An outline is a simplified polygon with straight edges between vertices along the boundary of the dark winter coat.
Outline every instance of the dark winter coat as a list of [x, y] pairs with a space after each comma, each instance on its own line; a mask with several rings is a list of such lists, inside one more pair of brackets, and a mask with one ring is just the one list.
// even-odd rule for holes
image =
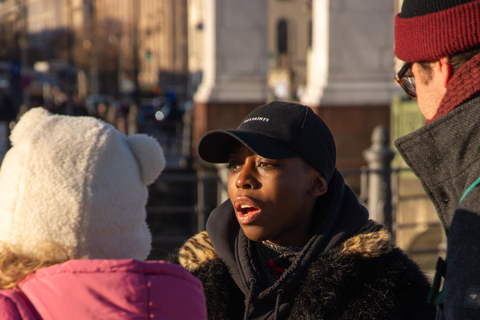
[[[480, 189], [477, 184], [480, 177], [480, 98], [474, 98], [414, 132], [399, 139], [395, 142], [398, 149], [408, 164], [421, 181], [424, 188], [434, 205], [447, 235], [447, 265], [444, 302], [445, 318], [450, 319], [480, 319], [480, 208]], [[461, 199], [469, 187], [472, 187], [463, 200]]]
[[178, 253], [178, 262], [202, 281], [206, 296], [209, 319], [410, 319], [434, 319], [435, 307], [426, 302], [429, 284], [417, 265], [390, 243], [389, 233], [381, 226], [368, 219], [368, 213], [358, 202], [354, 194], [344, 183], [340, 174], [336, 172], [330, 183], [328, 192], [317, 203], [311, 238], [292, 264], [273, 285], [266, 286], [252, 260], [254, 243], [246, 237], [236, 220], [230, 201], [226, 202], [213, 211], [207, 224], [207, 232], [200, 233], [187, 241]]

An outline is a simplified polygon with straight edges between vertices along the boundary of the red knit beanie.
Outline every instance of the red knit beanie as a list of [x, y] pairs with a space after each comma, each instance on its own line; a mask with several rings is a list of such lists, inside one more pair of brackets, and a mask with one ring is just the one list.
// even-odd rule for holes
[[395, 18], [395, 54], [400, 60], [411, 62], [433, 61], [445, 56], [448, 56], [475, 48], [480, 46], [480, 0], [404, 0], [401, 12]]

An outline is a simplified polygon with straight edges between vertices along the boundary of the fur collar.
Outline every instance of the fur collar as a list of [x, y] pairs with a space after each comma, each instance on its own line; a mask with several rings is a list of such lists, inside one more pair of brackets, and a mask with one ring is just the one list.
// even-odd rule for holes
[[348, 256], [359, 256], [363, 258], [374, 258], [392, 251], [391, 237], [388, 231], [384, 229], [380, 230], [363, 234], [358, 234], [348, 239], [341, 245], [342, 249], [342, 253]]
[[197, 234], [191, 238], [180, 248], [178, 257], [180, 265], [182, 265], [188, 271], [192, 272], [207, 263], [217, 258], [218, 256], [214, 248], [206, 231], [204, 231]]
[[[383, 254], [387, 253], [392, 250], [391, 238], [389, 233], [384, 228], [376, 231], [366, 231], [366, 233], [359, 233], [343, 242], [339, 247], [341, 252], [347, 256], [356, 256], [364, 258], [371, 258], [378, 257]], [[206, 231], [204, 231], [191, 238], [180, 248], [179, 255], [179, 261], [182, 266], [189, 271], [193, 272], [210, 261], [219, 258]]]

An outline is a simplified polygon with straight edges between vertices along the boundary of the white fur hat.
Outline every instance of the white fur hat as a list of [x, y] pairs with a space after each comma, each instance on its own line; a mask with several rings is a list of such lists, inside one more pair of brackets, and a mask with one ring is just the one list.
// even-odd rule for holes
[[80, 117], [53, 115], [43, 108], [35, 108], [24, 114], [11, 133], [12, 148], [7, 152], [0, 169], [0, 240], [28, 254], [41, 244], [53, 242], [64, 247], [72, 258], [83, 257], [113, 259], [132, 258], [145, 261], [151, 249], [151, 235], [146, 223], [146, 204], [148, 196], [147, 186], [154, 182], [165, 166], [165, 160], [161, 147], [154, 138], [140, 134], [127, 136], [106, 123], [91, 117]]

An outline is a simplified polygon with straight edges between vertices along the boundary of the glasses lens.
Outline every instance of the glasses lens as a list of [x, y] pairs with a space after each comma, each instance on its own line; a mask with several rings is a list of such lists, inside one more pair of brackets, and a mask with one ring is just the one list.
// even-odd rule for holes
[[414, 97], [416, 97], [416, 91], [415, 78], [412, 76], [406, 76], [401, 79], [403, 84], [402, 86], [406, 92], [410, 95]]
[[410, 67], [411, 69], [412, 63], [411, 63], [406, 62], [395, 77], [397, 81], [400, 85], [405, 91], [405, 92], [411, 96], [416, 98], [417, 97], [416, 93], [416, 89], [415, 80], [412, 73], [411, 72]]

